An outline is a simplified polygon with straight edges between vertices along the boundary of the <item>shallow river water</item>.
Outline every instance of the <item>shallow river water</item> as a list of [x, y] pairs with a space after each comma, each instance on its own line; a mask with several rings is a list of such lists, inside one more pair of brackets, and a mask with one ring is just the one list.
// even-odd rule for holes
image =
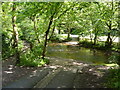
[[108, 63], [113, 59], [111, 58], [113, 54], [115, 55], [113, 52], [103, 51], [93, 49], [89, 49], [87, 48], [81, 47], [74, 45], [70, 45], [54, 44], [50, 45], [52, 44], [50, 44], [47, 48], [47, 56], [49, 57], [53, 57], [60, 58], [69, 59], [80, 60], [86, 62], [91, 62], [97, 64], [101, 64]]

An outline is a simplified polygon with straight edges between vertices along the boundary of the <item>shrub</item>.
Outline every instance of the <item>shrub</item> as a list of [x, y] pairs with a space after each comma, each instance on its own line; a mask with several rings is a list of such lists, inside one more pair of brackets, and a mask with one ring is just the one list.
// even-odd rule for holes
[[89, 40], [82, 40], [78, 43], [82, 45], [81, 46], [92, 48], [93, 48], [93, 43], [88, 41]]
[[71, 41], [73, 39], [71, 38], [67, 38], [67, 36], [57, 35], [53, 35], [55, 36], [52, 36], [50, 40], [53, 42], [64, 42]]
[[62, 42], [67, 42], [72, 40], [72, 38], [69, 38], [62, 40]]
[[33, 50], [29, 50], [20, 56], [20, 64], [18, 65], [23, 66], [41, 66], [45, 64], [48, 64], [50, 62], [46, 59], [42, 60], [44, 59], [41, 59], [42, 47], [42, 45], [40, 44], [35, 44], [32, 49]]
[[107, 87], [110, 88], [120, 88], [120, 77], [119, 79], [120, 75], [120, 69], [110, 69], [110, 75], [109, 73], [107, 80], [108, 78], [108, 82], [106, 84]]
[[53, 42], [57, 42], [61, 41], [61, 40], [59, 35], [56, 35], [52, 36], [50, 40]]
[[109, 58], [110, 63], [117, 63], [120, 67], [120, 57], [119, 53], [113, 53]]

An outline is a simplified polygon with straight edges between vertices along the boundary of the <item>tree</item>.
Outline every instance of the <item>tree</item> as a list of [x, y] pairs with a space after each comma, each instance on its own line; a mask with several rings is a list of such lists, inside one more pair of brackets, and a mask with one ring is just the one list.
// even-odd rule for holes
[[52, 3], [54, 4], [51, 3], [50, 11], [48, 8], [48, 15], [50, 16], [49, 23], [47, 29], [45, 33], [45, 38], [43, 50], [42, 55], [42, 59], [46, 58], [45, 57], [46, 50], [48, 39], [48, 37], [52, 23], [53, 23], [53, 18], [54, 20], [55, 15], [57, 15], [56, 9], [57, 10], [59, 6], [59, 3]]
[[[100, 12], [102, 12], [103, 20], [104, 21], [106, 25], [108, 30], [107, 33], [106, 47], [111, 47], [112, 43], [111, 32], [114, 32], [112, 30], [114, 29], [112, 28], [117, 28], [117, 21], [116, 23], [117, 19], [116, 12], [118, 8], [117, 5], [117, 3], [112, 1], [113, 2], [107, 2], [109, 3], [102, 4], [103, 10]], [[99, 4], [99, 6], [100, 6], [100, 5]]]
[[19, 64], [20, 62], [20, 54], [18, 48], [18, 40], [19, 42], [18, 34], [19, 36], [18, 31], [16, 25], [16, 3], [11, 3], [13, 4], [12, 11], [13, 15], [12, 13], [12, 19], [13, 33], [14, 40], [13, 47], [15, 48], [16, 54], [16, 64]]

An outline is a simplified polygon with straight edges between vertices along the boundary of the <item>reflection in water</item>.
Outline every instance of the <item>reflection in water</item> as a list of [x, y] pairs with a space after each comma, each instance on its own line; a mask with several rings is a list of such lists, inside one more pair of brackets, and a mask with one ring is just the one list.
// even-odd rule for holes
[[108, 58], [111, 56], [111, 52], [105, 52], [93, 49], [83, 48], [83, 47], [68, 45], [49, 45], [47, 48], [47, 56], [51, 57], [55, 57], [69, 59], [79, 60], [87, 62], [90, 62], [98, 64], [107, 63], [109, 62]]

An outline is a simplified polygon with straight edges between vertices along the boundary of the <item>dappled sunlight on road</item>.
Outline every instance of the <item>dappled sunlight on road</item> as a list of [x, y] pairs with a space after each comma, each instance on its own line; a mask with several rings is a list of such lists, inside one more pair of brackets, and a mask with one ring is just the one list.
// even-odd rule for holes
[[12, 74], [14, 72], [12, 71], [3, 71], [8, 74]]
[[111, 68], [112, 67], [100, 67], [96, 69], [100, 70], [107, 70]]

